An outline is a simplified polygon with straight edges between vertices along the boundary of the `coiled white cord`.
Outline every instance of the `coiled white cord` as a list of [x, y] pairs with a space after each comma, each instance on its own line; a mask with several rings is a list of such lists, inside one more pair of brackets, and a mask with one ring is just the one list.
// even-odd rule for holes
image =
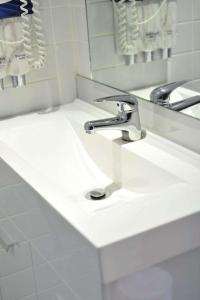
[[20, 0], [21, 4], [22, 3], [20, 7], [22, 12], [21, 17], [22, 17], [23, 35], [23, 43], [26, 55], [29, 63], [33, 70], [34, 69], [39, 69], [43, 67], [44, 67], [46, 59], [46, 51], [44, 39], [44, 35], [42, 31], [42, 24], [40, 16], [39, 4], [37, 0], [32, 0], [33, 8], [32, 25], [35, 30], [36, 43], [37, 51], [37, 57], [34, 57], [33, 52], [32, 38], [32, 34], [28, 9], [26, 8], [28, 4], [27, 0]]

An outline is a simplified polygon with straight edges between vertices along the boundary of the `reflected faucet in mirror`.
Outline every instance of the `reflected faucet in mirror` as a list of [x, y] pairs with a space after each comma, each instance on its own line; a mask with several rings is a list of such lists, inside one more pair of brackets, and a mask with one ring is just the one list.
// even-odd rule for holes
[[173, 91], [177, 88], [185, 84], [188, 81], [177, 81], [179, 82], [175, 82], [160, 86], [161, 87], [158, 87], [151, 92], [150, 97], [151, 102], [158, 104], [161, 106], [177, 111], [181, 111], [185, 109], [200, 103], [200, 95], [194, 96], [183, 100], [170, 103], [170, 96]]
[[122, 140], [127, 141], [137, 141], [143, 138], [145, 134], [141, 127], [139, 112], [138, 107], [138, 102], [136, 97], [132, 95], [118, 95], [104, 98], [96, 99], [95, 102], [101, 102], [105, 101], [110, 102], [116, 102], [118, 109], [118, 113], [116, 117], [97, 120], [86, 122], [84, 126], [85, 131], [89, 134], [94, 133], [99, 130], [107, 130], [105, 129], [114, 130], [120, 130], [122, 133]]
[[[198, 38], [198, 30], [200, 27], [200, 15], [197, 17], [193, 11], [192, 5], [188, 1], [166, 0], [146, 0], [140, 1], [134, 0], [108, 0], [104, 1], [86, 0], [88, 24], [88, 35], [90, 44], [91, 78], [104, 84], [132, 94], [143, 100], [149, 101], [152, 89], [167, 82], [171, 84], [164, 86], [170, 93], [163, 99], [154, 99], [152, 102], [175, 111], [179, 111], [184, 114], [199, 119], [200, 115], [199, 94], [200, 96], [200, 68], [198, 68], [200, 56], [196, 51], [199, 51]], [[191, 79], [189, 84], [176, 90], [176, 87], [185, 83], [184, 79]], [[188, 11], [188, 18], [185, 17], [185, 11]], [[170, 98], [171, 91], [175, 89], [175, 91]]]

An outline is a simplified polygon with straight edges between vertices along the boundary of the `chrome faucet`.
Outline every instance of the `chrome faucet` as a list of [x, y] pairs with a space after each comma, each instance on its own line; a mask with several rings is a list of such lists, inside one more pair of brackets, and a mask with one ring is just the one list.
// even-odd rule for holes
[[139, 140], [143, 138], [143, 132], [141, 126], [138, 108], [138, 102], [135, 96], [131, 95], [118, 95], [104, 98], [96, 99], [95, 102], [100, 102], [107, 101], [116, 102], [118, 109], [118, 113], [116, 117], [86, 122], [84, 126], [85, 131], [90, 134], [100, 130], [110, 129], [108, 130], [116, 129], [122, 131], [122, 139], [126, 141], [135, 141]]
[[164, 85], [157, 88], [152, 91], [150, 95], [150, 101], [156, 104], [158, 104], [162, 106], [176, 111], [180, 111], [184, 109], [188, 108], [199, 103], [200, 103], [200, 95], [194, 96], [187, 99], [186, 99], [172, 103], [170, 103], [170, 94], [177, 88], [181, 86], [188, 81], [178, 81], [180, 82], [175, 82]]

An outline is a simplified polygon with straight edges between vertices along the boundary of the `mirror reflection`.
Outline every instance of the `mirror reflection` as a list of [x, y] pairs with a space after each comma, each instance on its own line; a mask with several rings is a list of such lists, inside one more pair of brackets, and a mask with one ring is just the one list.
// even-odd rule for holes
[[169, 109], [184, 113], [196, 118], [200, 118], [200, 0], [194, 0], [189, 1], [185, 0], [86, 0], [87, 6], [92, 75], [94, 79], [117, 88], [131, 93]]

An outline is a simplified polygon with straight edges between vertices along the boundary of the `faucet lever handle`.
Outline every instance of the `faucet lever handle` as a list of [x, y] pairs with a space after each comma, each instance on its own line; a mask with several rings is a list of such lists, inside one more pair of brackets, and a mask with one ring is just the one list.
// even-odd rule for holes
[[111, 96], [103, 98], [96, 99], [95, 102], [105, 102], [103, 101], [110, 102], [117, 102], [118, 106], [120, 111], [124, 111], [125, 109], [125, 105], [128, 105], [130, 110], [132, 111], [137, 110], [138, 106], [138, 102], [137, 98], [133, 95], [127, 94], [123, 95], [119, 95]]

